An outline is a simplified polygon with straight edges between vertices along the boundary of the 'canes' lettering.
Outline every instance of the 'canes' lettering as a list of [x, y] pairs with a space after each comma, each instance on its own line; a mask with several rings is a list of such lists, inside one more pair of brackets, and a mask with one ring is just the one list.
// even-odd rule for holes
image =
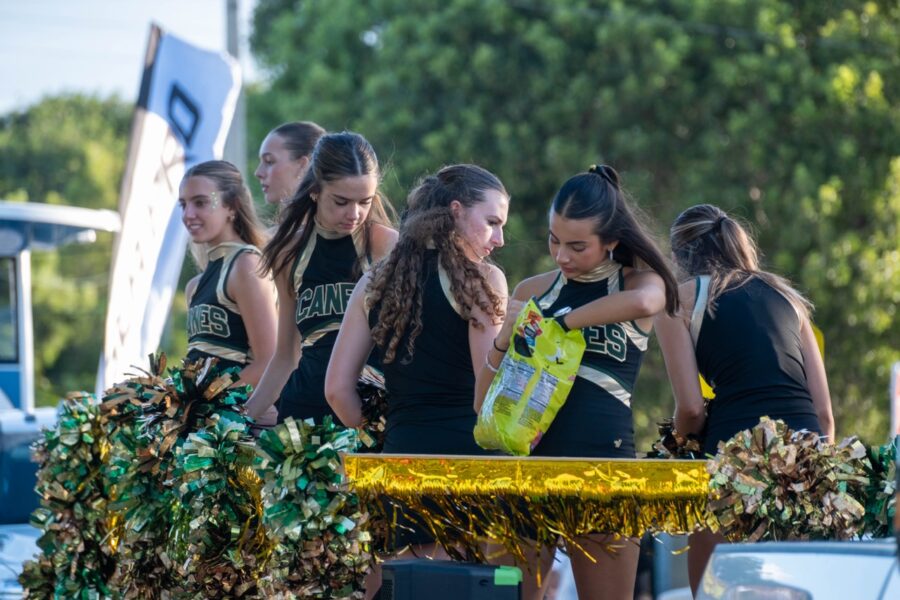
[[298, 299], [297, 305], [296, 322], [299, 323], [306, 319], [344, 314], [355, 283], [342, 282], [318, 285], [312, 288], [308, 288], [302, 291]]
[[222, 307], [210, 305], [202, 304], [190, 308], [188, 315], [188, 334], [190, 338], [196, 335], [213, 335], [226, 338], [230, 336], [230, 328], [228, 322], [228, 316], [226, 312]]
[[625, 362], [627, 351], [627, 334], [621, 325], [617, 324], [607, 324], [605, 325], [588, 327], [583, 330], [586, 343], [586, 351], [591, 351], [607, 355], [620, 362]]

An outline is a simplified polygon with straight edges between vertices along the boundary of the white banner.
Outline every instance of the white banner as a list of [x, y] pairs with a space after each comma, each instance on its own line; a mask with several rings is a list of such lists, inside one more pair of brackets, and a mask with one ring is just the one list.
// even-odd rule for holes
[[141, 88], [132, 128], [129, 154], [120, 201], [122, 228], [116, 241], [111, 274], [104, 349], [98, 370], [97, 389], [98, 394], [134, 370], [132, 364], [146, 368], [148, 355], [157, 349], [177, 285], [188, 239], [177, 209], [178, 186], [185, 170], [198, 163], [221, 157], [241, 86], [239, 65], [226, 53], [202, 50], [160, 30], [155, 25], [151, 31]]

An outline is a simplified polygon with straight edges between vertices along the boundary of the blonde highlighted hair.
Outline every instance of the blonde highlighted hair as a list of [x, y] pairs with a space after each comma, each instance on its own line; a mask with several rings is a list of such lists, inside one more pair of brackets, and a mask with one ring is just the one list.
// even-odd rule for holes
[[809, 318], [813, 304], [793, 287], [787, 279], [760, 269], [758, 246], [742, 225], [719, 208], [708, 204], [702, 204], [685, 209], [675, 220], [670, 230], [671, 247], [678, 267], [688, 277], [706, 275], [710, 276], [708, 312], [715, 317], [716, 299], [724, 292], [742, 285], [754, 277], [762, 280], [784, 296], [793, 305], [799, 316]]

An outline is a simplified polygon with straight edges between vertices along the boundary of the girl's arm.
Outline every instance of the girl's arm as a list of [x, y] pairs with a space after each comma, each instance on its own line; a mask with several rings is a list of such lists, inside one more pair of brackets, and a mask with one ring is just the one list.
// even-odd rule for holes
[[661, 312], [656, 318], [654, 323], [675, 399], [675, 429], [683, 435], [698, 434], [702, 431], [705, 420], [705, 407], [699, 382], [699, 376], [693, 344], [688, 327], [684, 319], [678, 316], [673, 317]]
[[250, 347], [253, 352], [253, 360], [240, 372], [240, 382], [256, 387], [275, 350], [276, 324], [275, 297], [273, 287], [269, 280], [258, 275], [260, 256], [245, 251], [236, 258], [226, 284], [226, 290], [229, 297], [233, 298], [238, 307], [248, 335]]
[[[552, 271], [523, 280], [515, 289], [507, 304], [503, 324], [487, 349], [485, 360], [480, 365], [476, 365], [476, 382], [474, 404], [475, 411], [480, 412], [484, 399], [495, 374], [494, 369], [498, 368], [507, 350], [516, 320], [518, 316], [528, 299], [539, 294], [550, 286], [558, 272]], [[476, 358], [473, 352], [473, 363]]]
[[804, 366], [807, 378], [807, 382], [822, 433], [827, 437], [826, 441], [834, 442], [835, 428], [830, 395], [824, 363], [810, 322], [808, 318], [804, 318], [801, 327], [801, 344]]
[[[490, 365], [497, 365], [503, 356], [497, 357], [498, 352], [494, 348], [494, 341], [498, 339], [504, 322], [501, 317], [497, 318], [491, 318], [476, 307], [473, 307], [472, 314], [483, 327], [477, 328], [473, 323], [469, 324], [468, 334], [471, 358], [474, 372], [476, 376], [475, 389], [475, 410], [478, 411], [485, 395], [493, 379], [494, 372], [486, 365], [491, 359], [491, 354], [495, 355]], [[504, 305], [507, 303], [508, 289], [505, 276], [501, 270], [493, 265], [485, 264], [486, 276], [489, 283]], [[516, 314], [511, 318], [515, 319]]]
[[369, 281], [369, 275], [365, 274], [357, 283], [352, 294], [339, 331], [328, 365], [325, 381], [325, 395], [329, 405], [344, 425], [348, 427], [359, 427], [362, 423], [362, 402], [357, 390], [357, 385], [360, 374], [374, 346], [365, 307], [366, 291]]
[[[289, 269], [285, 269], [275, 279], [278, 300], [277, 337], [275, 351], [258, 383], [246, 405], [249, 415], [258, 420], [272, 408], [287, 380], [299, 361], [301, 338], [295, 323], [296, 299], [289, 281]], [[275, 421], [268, 417], [266, 425], [270, 421]]]
[[[628, 274], [625, 290], [600, 298], [571, 311], [563, 317], [566, 326], [570, 329], [575, 329], [612, 323], [650, 319], [663, 310], [666, 302], [664, 282], [658, 274], [649, 270], [633, 270]], [[640, 321], [638, 325], [645, 330], [650, 328], [645, 326]]]

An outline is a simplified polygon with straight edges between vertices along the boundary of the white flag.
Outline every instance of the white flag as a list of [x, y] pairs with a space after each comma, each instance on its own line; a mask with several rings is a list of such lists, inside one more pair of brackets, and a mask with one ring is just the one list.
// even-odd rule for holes
[[202, 50], [152, 26], [141, 86], [132, 127], [129, 153], [119, 206], [123, 226], [116, 240], [111, 274], [104, 349], [98, 370], [97, 389], [98, 394], [133, 371], [132, 365], [146, 367], [148, 355], [157, 349], [178, 281], [188, 239], [177, 209], [178, 187], [185, 170], [200, 162], [221, 158], [240, 89], [240, 67], [227, 53]]

